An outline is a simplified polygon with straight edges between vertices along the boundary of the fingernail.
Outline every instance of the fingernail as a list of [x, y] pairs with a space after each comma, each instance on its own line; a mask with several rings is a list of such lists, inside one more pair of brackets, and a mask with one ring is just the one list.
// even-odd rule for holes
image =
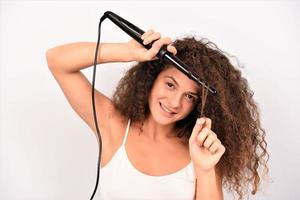
[[204, 118], [198, 118], [196, 123], [199, 125], [201, 125], [205, 122]]

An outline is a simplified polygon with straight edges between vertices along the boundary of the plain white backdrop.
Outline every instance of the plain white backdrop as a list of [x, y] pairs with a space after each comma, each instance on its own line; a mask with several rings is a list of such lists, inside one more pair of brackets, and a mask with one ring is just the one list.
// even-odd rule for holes
[[[142, 2], [122, 1], [0, 1], [0, 92], [1, 113], [0, 122], [0, 200], [60, 200], [71, 199], [76, 200], [89, 199], [95, 186], [98, 149], [96, 137], [88, 127], [71, 108], [47, 67], [45, 55], [47, 49], [65, 43], [83, 41], [97, 41], [99, 19], [105, 11], [110, 10], [128, 20], [145, 31], [152, 28], [166, 36], [174, 38], [192, 34], [207, 38], [217, 44], [219, 48], [237, 57], [244, 77], [248, 79], [250, 87], [254, 92], [254, 99], [258, 102], [261, 113], [262, 126], [267, 132], [268, 151], [271, 155], [269, 162], [271, 180], [262, 184], [262, 191], [249, 198], [255, 200], [261, 199], [276, 200], [286, 199], [293, 200], [300, 199], [299, 188], [300, 138], [298, 129], [300, 106], [300, 1], [148, 1]], [[96, 88], [110, 97], [122, 74], [134, 63], [111, 63], [98, 66]], [[127, 42], [130, 38], [108, 19], [102, 23], [101, 42]], [[84, 70], [90, 82], [92, 79], [92, 67]], [[232, 199], [231, 195], [225, 191], [225, 199]]]

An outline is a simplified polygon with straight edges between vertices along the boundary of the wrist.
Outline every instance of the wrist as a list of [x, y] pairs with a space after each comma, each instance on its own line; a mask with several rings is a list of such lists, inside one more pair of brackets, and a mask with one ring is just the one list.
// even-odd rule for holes
[[207, 177], [214, 177], [216, 173], [215, 170], [215, 168], [212, 168], [208, 170], [204, 170], [199, 168], [195, 168], [195, 171], [196, 177], [202, 177], [200, 178]]
[[130, 62], [135, 61], [134, 57], [128, 45], [128, 43], [119, 43], [120, 47], [120, 53], [119, 51], [121, 58], [121, 62]]

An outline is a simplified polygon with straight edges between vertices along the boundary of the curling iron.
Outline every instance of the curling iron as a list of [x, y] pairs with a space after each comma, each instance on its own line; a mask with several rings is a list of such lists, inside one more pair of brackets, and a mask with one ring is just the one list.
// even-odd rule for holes
[[[138, 42], [145, 47], [145, 48], [150, 49], [155, 41], [151, 42], [150, 44], [144, 45], [142, 40], [141, 37], [145, 32], [139, 28], [111, 11], [106, 11], [102, 17], [101, 17], [100, 21], [102, 21], [106, 18], [110, 19], [113, 22], [120, 28]], [[213, 95], [217, 95], [217, 91], [199, 78], [193, 73], [189, 70], [188, 69], [189, 67], [178, 58], [171, 53], [167, 51], [167, 45], [164, 45], [159, 51], [157, 55], [160, 59], [163, 59], [168, 61], [171, 63], [179, 70], [191, 79], [208, 89]]]

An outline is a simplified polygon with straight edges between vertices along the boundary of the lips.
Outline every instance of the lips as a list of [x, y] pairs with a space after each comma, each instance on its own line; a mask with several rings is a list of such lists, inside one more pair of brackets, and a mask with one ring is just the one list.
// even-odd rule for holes
[[162, 109], [166, 112], [170, 114], [176, 114], [176, 112], [174, 112], [166, 107], [160, 102], [159, 103]]

